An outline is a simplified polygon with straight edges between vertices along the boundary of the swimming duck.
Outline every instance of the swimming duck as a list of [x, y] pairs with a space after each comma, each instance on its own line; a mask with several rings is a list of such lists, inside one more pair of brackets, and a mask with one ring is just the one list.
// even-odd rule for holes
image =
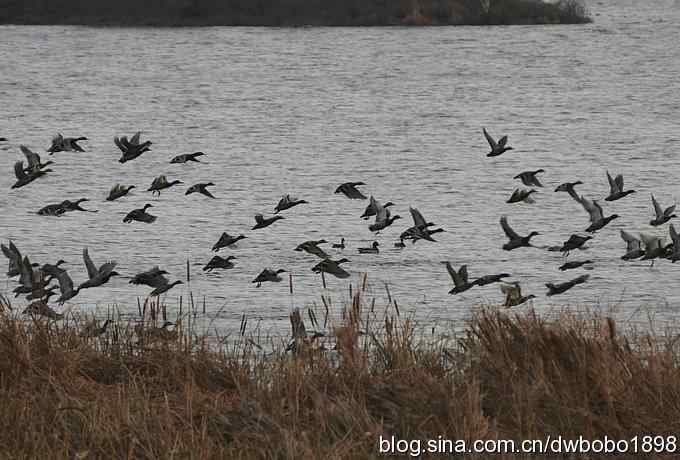
[[652, 193], [651, 197], [656, 216], [655, 218], [650, 221], [650, 225], [654, 226], [658, 226], [663, 224], [669, 221], [672, 217], [678, 217], [674, 213], [676, 205], [669, 206], [664, 211], [656, 200]]
[[452, 295], [463, 292], [473, 287], [475, 283], [468, 283], [468, 276], [467, 265], [462, 265], [457, 272], [451, 265], [449, 261], [444, 262], [444, 263], [448, 272], [454, 283], [455, 287], [448, 292]]
[[644, 245], [644, 254], [640, 260], [652, 260], [650, 267], [653, 267], [656, 258], [662, 258], [666, 257], [667, 253], [666, 245], [664, 243], [664, 239], [660, 237], [642, 233], [640, 233], [640, 238]]
[[29, 174], [43, 169], [48, 166], [53, 164], [53, 161], [48, 161], [42, 164], [39, 154], [32, 151], [25, 146], [20, 144], [20, 149], [26, 158], [28, 165], [23, 171]]
[[277, 221], [285, 217], [277, 215], [269, 218], [264, 218], [262, 214], [256, 214], [255, 217], [256, 224], [250, 229], [253, 230], [259, 229], [267, 227]]
[[345, 241], [344, 237], [341, 237], [341, 239], [340, 243], [334, 243], [332, 246], [332, 248], [337, 249], [344, 249], [345, 247]]
[[361, 253], [379, 253], [379, 248], [378, 250], [379, 243], [376, 241], [374, 241], [371, 246], [372, 247], [366, 248], [358, 248], [358, 252]]
[[216, 252], [225, 247], [230, 246], [234, 244], [240, 240], [248, 237], [242, 234], [234, 237], [225, 232], [224, 232], [219, 239], [217, 243], [213, 246], [212, 250]]
[[87, 247], [83, 249], [83, 258], [88, 274], [89, 279], [83, 283], [78, 287], [78, 291], [83, 289], [101, 286], [109, 281], [111, 277], [118, 275], [120, 274], [113, 270], [117, 264], [115, 261], [110, 261], [103, 264], [98, 268], [96, 268], [89, 255]]
[[485, 156], [492, 157], [500, 155], [505, 152], [514, 148], [506, 145], [508, 138], [506, 134], [497, 141], [483, 128], [483, 133], [485, 137], [491, 148], [491, 151]]
[[156, 194], [160, 195], [160, 191], [171, 187], [178, 184], [183, 184], [183, 182], [179, 180], [174, 180], [170, 182], [167, 179], [165, 175], [161, 175], [154, 179], [151, 185], [146, 191], [152, 191], [152, 194]]
[[205, 155], [205, 153], [199, 151], [194, 153], [178, 155], [171, 159], [170, 163], [175, 164], [183, 164], [189, 162], [189, 161], [194, 162], [201, 162], [197, 158], [201, 156]]
[[624, 230], [620, 230], [620, 234], [622, 239], [626, 242], [627, 246], [626, 253], [620, 259], [626, 260], [630, 260], [637, 259], [643, 256], [645, 252], [641, 247], [641, 240], [630, 233]]
[[52, 140], [52, 144], [48, 151], [50, 155], [57, 152], [68, 151], [73, 151], [82, 152], [86, 151], [81, 147], [76, 143], [80, 141], [88, 140], [88, 138], [83, 136], [75, 138], [71, 137], [64, 138], [62, 134], [58, 133]]
[[27, 173], [24, 168], [23, 161], [17, 161], [14, 166], [15, 174], [17, 181], [12, 185], [11, 189], [19, 188], [24, 186], [52, 171], [51, 169], [40, 169], [36, 170], [34, 169]]
[[589, 278], [590, 275], [585, 274], [566, 282], [560, 283], [559, 284], [547, 283], [545, 285], [548, 289], [547, 295], [548, 297], [566, 292], [568, 290], [577, 285], [585, 283]]
[[574, 188], [577, 185], [584, 184], [580, 181], [576, 181], [574, 182], [567, 182], [559, 185], [554, 191], [557, 192], [566, 191], [572, 198], [578, 202], [580, 202], [580, 198], [576, 192]]
[[237, 258], [230, 255], [226, 259], [216, 255], [203, 267], [203, 271], [210, 272], [215, 269], [230, 269], [234, 268], [234, 264], [230, 261]]
[[568, 256], [569, 252], [575, 249], [584, 249], [584, 245], [587, 241], [592, 239], [592, 236], [581, 236], [576, 234], [572, 234], [569, 239], [565, 241], [560, 249], [560, 251], [564, 253], [565, 256]]
[[179, 284], [183, 284], [183, 282], [179, 280], [177, 280], [171, 283], [167, 283], [157, 286], [149, 295], [149, 297], [156, 297], [167, 292], [168, 291], [173, 287]]
[[262, 282], [279, 282], [283, 279], [278, 274], [286, 272], [286, 270], [280, 269], [275, 271], [268, 268], [265, 268], [256, 278], [252, 280], [252, 283], [257, 283], [257, 287], [260, 287]]
[[120, 163], [124, 163], [132, 160], [138, 157], [146, 151], [150, 151], [151, 141], [145, 141], [144, 143], [140, 143], [140, 138], [141, 132], [137, 132], [128, 142], [127, 136], [118, 137], [114, 137], [114, 143], [116, 144], [123, 154], [119, 160]]
[[320, 240], [313, 240], [304, 242], [298, 245], [294, 250], [297, 251], [304, 251], [310, 254], [318, 256], [319, 258], [326, 259], [329, 257], [327, 253], [325, 253], [322, 249], [317, 246], [328, 242], [324, 239]]
[[503, 305], [508, 308], [515, 306], [520, 305], [526, 302], [531, 299], [535, 298], [536, 296], [532, 294], [526, 296], [522, 295], [522, 291], [519, 282], [515, 282], [510, 284], [506, 283], [501, 283], [500, 286], [501, 292], [505, 295], [505, 299]]
[[614, 201], [622, 198], [632, 193], [636, 193], [636, 190], [631, 190], [623, 191], [624, 186], [623, 177], [620, 173], [613, 180], [608, 171], [606, 173], [610, 188], [610, 194], [605, 199], [605, 201]]
[[523, 202], [531, 204], [535, 202], [530, 195], [537, 192], [535, 189], [526, 190], [517, 188], [519, 189], [515, 189], [510, 198], [505, 203], [512, 203]]
[[371, 203], [376, 211], [375, 218], [375, 222], [369, 226], [369, 230], [373, 232], [378, 232], [386, 228], [391, 225], [396, 220], [400, 218], [399, 214], [392, 217], [391, 218], [389, 210], [381, 205], [371, 196]]
[[215, 184], [211, 182], [207, 183], [200, 183], [193, 185], [186, 190], [185, 195], [189, 195], [193, 193], [199, 193], [210, 198], [216, 198], [208, 191], [206, 187], [210, 186], [214, 186]]
[[536, 176], [540, 173], [545, 173], [544, 169], [539, 169], [534, 171], [525, 171], [520, 173], [513, 178], [516, 179], [520, 179], [525, 186], [532, 186], [543, 187], [542, 183], [539, 180]]
[[509, 251], [517, 248], [524, 247], [532, 247], [530, 240], [534, 235], [539, 235], [539, 232], [533, 231], [526, 236], [522, 237], [517, 234], [508, 224], [506, 215], [500, 218], [500, 224], [504, 232], [510, 241], [502, 246], [503, 249]]
[[579, 201], [584, 208], [589, 213], [591, 225], [584, 231], [591, 233], [601, 229], [613, 220], [619, 217], [617, 214], [613, 214], [604, 218], [602, 207], [594, 200], [590, 200], [582, 196], [581, 196]]
[[507, 273], [500, 273], [502, 274], [497, 274], [485, 275], [480, 277], [476, 279], [471, 283], [472, 285], [483, 286], [493, 283], [502, 281], [502, 277], [503, 278], [512, 276]]
[[344, 194], [347, 198], [354, 199], [366, 199], [366, 196], [361, 193], [356, 187], [360, 185], [365, 185], [365, 182], [348, 182], [342, 184], [338, 186], [334, 193], [340, 193]]
[[[369, 217], [376, 215], [377, 211], [374, 205], [374, 201], [375, 201], [371, 195], [370, 200], [370, 201], [368, 205], [365, 209], [363, 213], [360, 217], [364, 219], [368, 221]], [[389, 201], [382, 205], [385, 208], [387, 208], [394, 205], [395, 204], [390, 201]]]
[[347, 278], [351, 276], [347, 271], [340, 267], [340, 264], [347, 262], [350, 260], [343, 258], [336, 261], [329, 259], [325, 259], [315, 265], [311, 270], [316, 273], [320, 273], [322, 272], [330, 274], [338, 278]]
[[276, 214], [280, 212], [301, 204], [307, 204], [307, 201], [302, 199], [298, 200], [294, 198], [287, 194], [287, 195], [283, 196], [278, 203], [275, 208], [274, 213]]
[[167, 278], [162, 275], [168, 274], [168, 272], [159, 268], [159, 266], [156, 266], [146, 271], [136, 274], [131, 280], [130, 278], [129, 284], [144, 285], [155, 288], [169, 283]]
[[115, 184], [112, 188], [109, 193], [108, 198], [107, 196], [106, 201], [113, 201], [126, 195], [130, 192], [131, 189], [135, 188], [134, 184], [126, 187], [126, 186], [119, 184]]
[[136, 221], [147, 223], [151, 223], [155, 221], [157, 217], [146, 212], [146, 210], [149, 208], [154, 206], [148, 203], [142, 208], [138, 208], [131, 211], [124, 217], [123, 222], [126, 223], [130, 223]]
[[582, 261], [573, 261], [567, 262], [560, 266], [559, 269], [560, 271], [564, 271], [572, 269], [575, 269], [587, 264], [592, 264], [592, 260], [586, 260]]
[[674, 228], [673, 224], [669, 224], [669, 233], [671, 238], [672, 244], [668, 252], [667, 258], [673, 263], [680, 260], [680, 237]]

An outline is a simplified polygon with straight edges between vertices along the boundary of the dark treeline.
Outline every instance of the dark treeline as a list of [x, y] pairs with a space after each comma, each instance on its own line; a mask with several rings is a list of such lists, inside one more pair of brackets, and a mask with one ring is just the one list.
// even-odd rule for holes
[[580, 0], [561, 0], [556, 3], [548, 3], [541, 0], [142, 0], [0, 0], [0, 24], [54, 24], [162, 26], [223, 25], [288, 26], [319, 25], [336, 26], [391, 25], [462, 25], [580, 23], [590, 20]]

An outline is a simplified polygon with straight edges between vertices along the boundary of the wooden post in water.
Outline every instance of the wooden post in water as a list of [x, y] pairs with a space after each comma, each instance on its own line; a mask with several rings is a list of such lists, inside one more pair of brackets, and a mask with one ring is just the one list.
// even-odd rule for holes
[[190, 281], [190, 265], [189, 258], [187, 258], [186, 263], [186, 276], [187, 282], [189, 285]]
[[323, 271], [321, 271], [322, 284], [324, 289], [326, 289], [326, 285], [325, 276]]
[[289, 273], [289, 290], [290, 294], [293, 294], [293, 280], [292, 273]]

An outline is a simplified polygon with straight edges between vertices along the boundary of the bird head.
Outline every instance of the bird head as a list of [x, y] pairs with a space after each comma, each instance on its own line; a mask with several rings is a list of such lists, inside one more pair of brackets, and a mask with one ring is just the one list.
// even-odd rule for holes
[[536, 231], [532, 231], [529, 235], [531, 237], [538, 235], [540, 235], [540, 233]]
[[153, 205], [148, 203], [144, 205], [143, 209], [146, 210], [148, 208], [153, 207]]
[[390, 201], [389, 201], [383, 205], [384, 208], [391, 207], [389, 206], [394, 206], [394, 203]]
[[278, 269], [276, 272], [277, 274], [286, 272], [286, 270], [282, 269]]
[[375, 240], [372, 244], [373, 249], [374, 248], [377, 248], [379, 245], [380, 244], [376, 241]]

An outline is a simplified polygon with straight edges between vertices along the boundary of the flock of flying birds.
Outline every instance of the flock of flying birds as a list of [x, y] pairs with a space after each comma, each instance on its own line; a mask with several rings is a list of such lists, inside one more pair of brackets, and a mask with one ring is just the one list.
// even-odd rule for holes
[[[59, 320], [64, 316], [47, 305], [50, 297], [60, 293], [56, 303], [62, 305], [84, 289], [102, 286], [119, 273], [115, 271], [116, 262], [109, 261], [96, 268], [86, 248], [82, 252], [88, 278], [76, 287], [71, 277], [61, 265], [66, 262], [59, 260], [55, 265], [31, 263], [29, 257], [22, 254], [13, 242], [7, 244], [1, 244], [2, 251], [9, 260], [8, 278], [19, 276], [19, 284], [13, 291], [16, 296], [25, 295], [31, 302], [24, 312]], [[574, 234], [560, 245], [546, 247], [550, 251], [561, 251], [566, 258], [571, 251], [586, 249], [594, 234], [619, 216], [615, 214], [606, 216], [599, 203], [576, 193], [575, 188], [581, 181], [560, 184], [554, 192], [566, 192], [586, 210], [591, 222], [585, 230], [588, 236]], [[621, 229], [621, 236], [627, 245], [623, 260], [641, 259], [645, 260], [668, 259], [673, 262], [680, 260], [680, 238], [671, 223], [669, 224], [670, 244], [665, 244], [665, 239], [641, 233], [638, 237]], [[504, 282], [510, 273], [485, 275], [473, 280], [469, 279], [467, 265], [463, 265], [457, 270], [448, 262], [444, 262], [454, 284], [449, 294], [458, 294], [474, 287], [499, 282], [505, 298], [503, 305], [509, 307], [522, 304], [536, 296], [523, 295], [520, 284]], [[360, 218], [375, 220], [367, 227], [377, 235], [401, 217], [390, 213], [392, 202], [380, 203], [371, 195], [369, 199], [357, 188], [366, 184], [362, 182], [346, 182], [334, 191], [351, 199], [370, 200]], [[340, 265], [349, 261], [345, 257], [335, 260], [320, 246], [329, 242], [323, 239], [302, 242], [294, 250], [306, 252], [321, 259], [311, 270], [317, 273], [326, 273], [339, 278], [347, 278], [351, 275]], [[16, 181], [12, 188], [24, 187], [50, 172], [53, 161], [42, 162], [40, 156], [21, 144], [27, 165], [20, 159], [14, 166]], [[401, 233], [395, 248], [405, 248], [405, 240], [437, 242], [432, 236], [445, 230], [426, 220], [416, 208], [409, 207], [414, 224]], [[166, 271], [157, 266], [131, 277], [129, 283], [151, 287], [150, 297], [161, 295], [183, 281], [169, 282]], [[138, 132], [129, 139], [125, 136], [113, 138], [122, 155], [118, 162], [125, 163], [135, 159], [151, 149], [152, 141], [142, 141]], [[284, 195], [276, 205], [272, 216], [255, 215], [253, 230], [265, 228], [284, 218], [279, 213], [309, 202]], [[499, 223], [508, 239], [502, 248], [508, 251], [524, 247], [532, 247], [531, 238], [539, 233], [534, 230], [523, 237], [511, 228], [506, 216], [502, 216]], [[45, 206], [36, 212], [40, 215], [59, 216], [72, 211], [95, 212], [81, 207], [86, 198], [73, 201], [66, 200]], [[58, 133], [47, 152], [51, 155], [58, 152], [85, 152], [78, 143], [87, 137], [65, 137]], [[610, 193], [604, 200], [609, 202], [624, 198], [636, 190], [624, 190], [623, 176], [619, 174], [614, 179], [607, 171]], [[562, 283], [546, 283], [547, 296], [560, 294], [588, 280], [589, 275], [585, 274]], [[130, 211], [122, 221], [126, 223], [138, 222], [152, 224], [157, 218], [148, 211], [153, 206], [147, 203], [144, 207]], [[507, 144], [508, 136], [496, 140], [483, 128], [483, 133], [491, 149], [486, 157], [495, 157], [513, 149]], [[674, 217], [675, 205], [663, 209], [652, 195], [655, 217], [649, 224], [660, 227]], [[280, 282], [286, 270], [266, 268], [251, 281], [259, 286], [265, 282]], [[203, 271], [234, 268], [234, 256], [222, 257], [216, 255], [203, 267]], [[544, 187], [537, 177], [544, 169], [524, 171], [514, 177], [528, 187]], [[183, 183], [179, 180], [168, 181], [167, 176], [158, 176], [147, 190], [154, 194]], [[533, 202], [532, 195], [537, 189], [516, 188], [506, 203]], [[224, 232], [212, 248], [216, 252], [225, 247], [232, 247], [247, 235], [233, 236]], [[136, 185], [115, 184], [110, 191], [106, 201], [114, 201], [127, 195]], [[191, 185], [185, 192], [186, 196], [198, 192], [211, 200], [216, 198], [207, 188], [215, 184], [208, 182]], [[592, 260], [571, 260], [559, 267], [562, 271], [579, 268], [592, 269]], [[203, 151], [175, 156], [170, 163], [200, 162]], [[375, 240], [370, 246], [357, 248], [359, 253], [380, 253], [379, 243]], [[339, 252], [346, 248], [343, 238], [331, 247]]]

